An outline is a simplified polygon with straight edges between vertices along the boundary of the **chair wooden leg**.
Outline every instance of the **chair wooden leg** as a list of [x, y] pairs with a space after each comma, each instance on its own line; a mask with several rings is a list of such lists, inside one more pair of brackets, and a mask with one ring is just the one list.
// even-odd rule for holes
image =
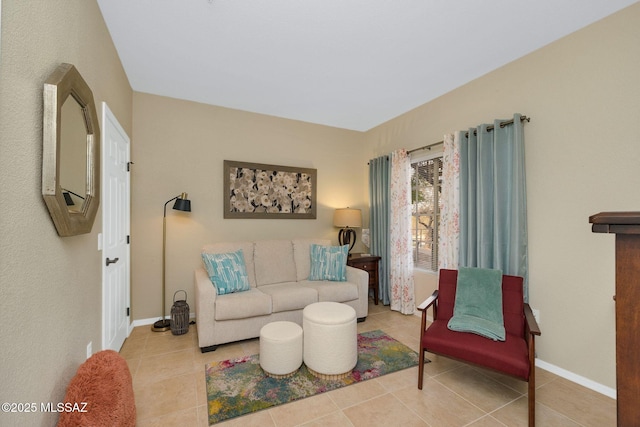
[[424, 363], [424, 358], [425, 360], [424, 354], [425, 352], [423, 348], [420, 349], [419, 360], [419, 366], [418, 385], [418, 389], [422, 390], [423, 386]]
[[535, 403], [535, 364], [531, 364], [531, 370], [528, 383], [528, 423], [529, 427], [535, 427], [535, 410], [536, 412]]
[[422, 390], [423, 386], [424, 361], [425, 357], [424, 355], [425, 351], [422, 343], [424, 331], [426, 330], [426, 309], [422, 311], [421, 320], [421, 325], [419, 341], [420, 348], [419, 355], [419, 366], [418, 385], [418, 389]]
[[529, 362], [530, 370], [529, 374], [528, 387], [528, 423], [529, 427], [535, 427], [535, 388], [536, 390], [535, 371], [536, 366], [535, 363], [535, 335], [530, 335], [528, 340]]

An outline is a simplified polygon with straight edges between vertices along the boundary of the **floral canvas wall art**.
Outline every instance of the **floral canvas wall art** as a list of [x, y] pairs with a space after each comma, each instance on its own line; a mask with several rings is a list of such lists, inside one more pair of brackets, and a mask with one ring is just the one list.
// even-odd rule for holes
[[317, 170], [313, 169], [261, 164], [232, 161], [224, 160], [224, 218], [243, 218], [316, 219], [316, 186]]

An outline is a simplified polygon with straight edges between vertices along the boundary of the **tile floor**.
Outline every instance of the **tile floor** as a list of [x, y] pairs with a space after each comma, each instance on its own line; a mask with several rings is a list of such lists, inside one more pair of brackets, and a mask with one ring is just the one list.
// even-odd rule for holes
[[[263, 427], [306, 426], [474, 426], [527, 426], [526, 383], [429, 354], [432, 363], [426, 365], [423, 391], [417, 389], [417, 367], [394, 373], [361, 383], [217, 424], [221, 426], [259, 426]], [[204, 367], [208, 362], [259, 353], [258, 339], [220, 346], [216, 351], [202, 354], [197, 345], [196, 325], [191, 325], [188, 334], [173, 337], [170, 332], [152, 333], [149, 326], [136, 327], [120, 351], [128, 362], [132, 374], [136, 401], [138, 426], [207, 426], [207, 412]], [[538, 426], [616, 426], [616, 406], [614, 400], [538, 368], [536, 416]], [[417, 351], [420, 320], [417, 316], [407, 316], [391, 311], [386, 307], [370, 304], [368, 320], [358, 325], [358, 332], [380, 329]]]

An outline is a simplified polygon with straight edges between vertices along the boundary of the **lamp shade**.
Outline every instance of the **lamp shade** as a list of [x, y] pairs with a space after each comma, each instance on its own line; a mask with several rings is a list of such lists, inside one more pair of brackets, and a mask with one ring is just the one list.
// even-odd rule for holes
[[173, 207], [174, 210], [177, 210], [189, 212], [191, 211], [191, 203], [189, 199], [188, 198], [188, 194], [183, 192], [176, 200]]
[[336, 209], [334, 213], [333, 222], [334, 227], [346, 228], [344, 227], [359, 228], [362, 226], [362, 215], [360, 209], [343, 208], [341, 209]]

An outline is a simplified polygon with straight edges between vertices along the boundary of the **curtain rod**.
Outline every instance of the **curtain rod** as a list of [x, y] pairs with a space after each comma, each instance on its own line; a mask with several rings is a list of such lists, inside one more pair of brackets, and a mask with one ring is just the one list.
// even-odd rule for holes
[[417, 151], [424, 150], [431, 150], [432, 147], [439, 145], [444, 144], [444, 141], [440, 141], [435, 143], [434, 143], [421, 147], [407, 151], [407, 154], [410, 154]]
[[[443, 144], [445, 141], [438, 141], [440, 142], [433, 143], [425, 146], [410, 150], [406, 153], [410, 154], [416, 151], [427, 149], [427, 150], [431, 150], [432, 147]], [[515, 120], [511, 119], [506, 121], [500, 122], [499, 126], [502, 128], [507, 125], [513, 124]], [[521, 116], [520, 121], [522, 122], [527, 121], [525, 122], [530, 122], [531, 118], [526, 116]], [[494, 129], [494, 125], [487, 126], [487, 131], [490, 131]], [[468, 137], [469, 133], [465, 132], [465, 137]], [[474, 135], [477, 135], [477, 131], [474, 131]]]

